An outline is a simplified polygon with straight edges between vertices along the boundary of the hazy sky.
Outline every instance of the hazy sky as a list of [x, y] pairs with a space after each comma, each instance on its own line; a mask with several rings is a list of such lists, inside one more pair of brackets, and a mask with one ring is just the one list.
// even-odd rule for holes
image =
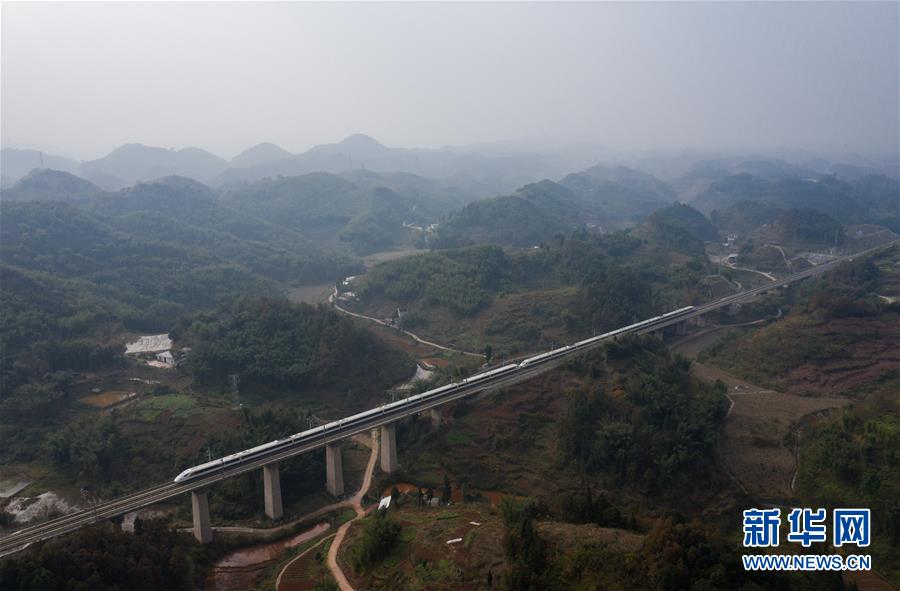
[[393, 146], [432, 146], [539, 136], [596, 142], [615, 149], [674, 148], [800, 148], [897, 153], [899, 127], [898, 3], [849, 3], [429, 4], [257, 3], [146, 4], [2, 3], [2, 132], [4, 142], [55, 146], [78, 157], [96, 157], [127, 141], [169, 147], [200, 146], [227, 158], [257, 142], [270, 141], [296, 152], [361, 131]]

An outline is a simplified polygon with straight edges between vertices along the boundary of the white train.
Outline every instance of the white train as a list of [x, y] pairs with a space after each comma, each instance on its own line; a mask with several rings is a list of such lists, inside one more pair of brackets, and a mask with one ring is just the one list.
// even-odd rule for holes
[[183, 471], [173, 480], [178, 483], [219, 472], [224, 469], [256, 458], [301, 444], [324, 439], [328, 433], [354, 426], [375, 416], [395, 413], [428, 398], [439, 397], [461, 387], [494, 380], [505, 374], [518, 368], [514, 363], [469, 377], [461, 381], [445, 385], [432, 390], [387, 404], [284, 438], [198, 465]]
[[696, 309], [692, 306], [689, 306], [621, 328], [606, 333], [577, 342], [575, 344], [563, 347], [525, 359], [518, 366], [523, 368], [536, 363], [545, 362], [564, 355], [570, 351], [582, 349], [603, 340], [616, 337], [621, 334], [632, 332], [638, 330], [652, 327], [655, 324], [663, 321], [667, 321], [691, 313]]
[[469, 387], [482, 383], [486, 384], [503, 377], [510, 372], [557, 358], [571, 351], [585, 348], [599, 341], [617, 336], [624, 333], [651, 327], [656, 323], [682, 316], [694, 311], [694, 307], [686, 307], [671, 312], [566, 346], [528, 358], [517, 364], [510, 364], [471, 376], [460, 381], [448, 384], [429, 391], [387, 404], [305, 431], [187, 469], [179, 474], [173, 481], [179, 483], [191, 479], [209, 475], [246, 461], [277, 452], [297, 445], [325, 439], [329, 433], [355, 426], [376, 416], [401, 412], [410, 406], [434, 397], [440, 397], [464, 386]]

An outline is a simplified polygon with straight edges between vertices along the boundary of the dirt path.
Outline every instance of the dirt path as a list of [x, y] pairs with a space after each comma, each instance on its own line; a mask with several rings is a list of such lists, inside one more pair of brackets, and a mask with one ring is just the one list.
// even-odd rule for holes
[[737, 270], [749, 272], [761, 275], [774, 282], [778, 280], [770, 273], [761, 271], [754, 269], [736, 266], [728, 266], [731, 268]]
[[337, 302], [337, 288], [335, 287], [332, 294], [329, 299], [335, 309], [345, 314], [361, 319], [373, 322], [389, 328], [393, 328], [403, 333], [412, 338], [419, 343], [439, 349], [455, 353], [477, 357], [483, 359], [484, 355], [438, 344], [421, 338], [413, 333], [403, 329], [397, 328], [381, 320], [361, 314], [352, 312], [340, 306]]
[[350, 501], [357, 514], [356, 518], [345, 523], [339, 528], [329, 549], [327, 560], [327, 566], [341, 591], [354, 591], [339, 565], [337, 561], [337, 556], [341, 545], [352, 523], [366, 514], [362, 506], [361, 501], [370, 487], [379, 448], [375, 438], [375, 432], [373, 431], [372, 439], [373, 443], [370, 458], [366, 469], [366, 473], [361, 487]]
[[[325, 537], [318, 543], [293, 559], [282, 568], [277, 578], [275, 589], [280, 589], [280, 584], [287, 569], [297, 560], [329, 538], [334, 537], [335, 539], [329, 551], [328, 560], [328, 567], [341, 589], [353, 590], [336, 561], [337, 550], [342, 542], [351, 523], [365, 514], [361, 502], [370, 487], [378, 454], [378, 446], [374, 431], [371, 438], [366, 438], [365, 445], [371, 445], [371, 452], [361, 488], [351, 499], [332, 504], [306, 515], [292, 523], [302, 520], [307, 520], [343, 507], [349, 507], [355, 509], [356, 515], [354, 519], [343, 524], [335, 534]], [[254, 533], [253, 528], [215, 528], [248, 533]], [[364, 437], [354, 437], [355, 440], [360, 440]], [[268, 532], [274, 530], [262, 530]]]
[[280, 590], [282, 581], [284, 575], [290, 566], [307, 555], [310, 552], [317, 548], [328, 540], [334, 537], [334, 533], [324, 537], [315, 544], [311, 546], [288, 562], [279, 573], [275, 583], [275, 590]]
[[[842, 397], [808, 397], [782, 393], [743, 380], [725, 371], [694, 360], [691, 370], [699, 379], [712, 383], [720, 379], [726, 386], [730, 406], [719, 436], [719, 451], [725, 469], [744, 491], [760, 499], [778, 501], [791, 498], [799, 462], [799, 431], [802, 420], [806, 417], [846, 405], [850, 401]], [[681, 341], [672, 348], [693, 358], [715, 340], [717, 331], [711, 330]]]
[[787, 257], [785, 252], [782, 247], [776, 244], [767, 244], [766, 246], [772, 247], [778, 249], [782, 256], [784, 262], [787, 268], [789, 273], [793, 273], [792, 265], [790, 261]]

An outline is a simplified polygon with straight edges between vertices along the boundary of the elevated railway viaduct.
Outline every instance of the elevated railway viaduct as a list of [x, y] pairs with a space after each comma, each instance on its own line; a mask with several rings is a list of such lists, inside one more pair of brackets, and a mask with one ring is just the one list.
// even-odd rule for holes
[[490, 370], [467, 379], [361, 413], [300, 433], [185, 470], [173, 481], [164, 482], [127, 495], [14, 532], [0, 539], [0, 556], [13, 553], [35, 542], [70, 532], [89, 524], [114, 517], [185, 494], [191, 494], [194, 535], [199, 542], [207, 543], [213, 540], [207, 492], [217, 482], [256, 470], [263, 470], [265, 513], [273, 520], [283, 516], [279, 475], [279, 462], [322, 447], [326, 450], [326, 488], [332, 495], [341, 496], [344, 492], [341, 449], [341, 441], [378, 428], [381, 441], [380, 466], [389, 475], [397, 470], [396, 424], [403, 418], [428, 411], [462, 398], [510, 386], [550, 370], [572, 357], [601, 346], [605, 341], [629, 334], [653, 333], [661, 336], [664, 330], [672, 326], [677, 333], [682, 333], [687, 322], [695, 322], [703, 315], [832, 269], [838, 264], [893, 246], [898, 240], [851, 256], [836, 259], [765, 285], [744, 291], [701, 305], [684, 308], [561, 348], [534, 356], [521, 362]]

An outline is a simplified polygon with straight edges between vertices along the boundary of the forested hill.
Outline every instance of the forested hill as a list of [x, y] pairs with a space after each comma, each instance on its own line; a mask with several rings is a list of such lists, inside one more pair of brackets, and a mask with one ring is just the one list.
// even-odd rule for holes
[[702, 211], [723, 210], [740, 201], [752, 201], [764, 203], [777, 203], [780, 207], [815, 209], [830, 215], [846, 224], [861, 223], [883, 225], [896, 232], [900, 229], [900, 220], [897, 216], [897, 204], [900, 197], [900, 181], [885, 176], [869, 175], [845, 180], [826, 175], [809, 178], [755, 176], [750, 174], [736, 174], [718, 177], [690, 203]]
[[435, 245], [439, 247], [461, 246], [471, 244], [494, 244], [512, 246], [531, 246], [548, 239], [559, 233], [567, 233], [581, 225], [578, 205], [573, 194], [560, 185], [546, 180], [539, 183], [527, 185], [511, 195], [476, 201], [450, 216], [448, 220], [440, 225]]
[[361, 255], [398, 246], [410, 242], [413, 234], [409, 226], [427, 226], [449, 212], [476, 199], [479, 194], [452, 184], [405, 173], [377, 173], [361, 170], [338, 175], [321, 172], [292, 177], [280, 177], [230, 187], [222, 192], [222, 202], [237, 210], [300, 233], [327, 247], [349, 247], [354, 252]]
[[378, 265], [350, 286], [359, 302], [346, 304], [378, 317], [395, 314], [398, 307], [403, 311], [403, 325], [432, 338], [477, 349], [490, 342], [499, 353], [551, 347], [555, 344], [621, 326], [671, 309], [679, 303], [695, 303], [709, 296], [703, 279], [715, 272], [708, 260], [699, 254], [682, 252], [671, 256], [671, 248], [623, 231], [606, 235], [591, 235], [584, 231], [552, 239], [538, 248], [504, 249], [493, 245], [439, 250]]
[[546, 180], [524, 186], [513, 194], [474, 202], [449, 217], [447, 221], [441, 224], [435, 244], [439, 247], [447, 247], [485, 243], [509, 246], [530, 246], [583, 227], [596, 227], [606, 230], [632, 226], [654, 211], [674, 201], [676, 193], [663, 182], [650, 175], [624, 167], [611, 167], [598, 165], [582, 172], [568, 175], [558, 183]]
[[714, 210], [710, 217], [715, 226], [723, 231], [728, 231], [751, 236], [751, 239], [764, 233], [768, 240], [786, 244], [805, 244], [832, 247], [842, 245], [846, 239], [842, 224], [829, 214], [809, 208], [797, 208], [785, 209], [770, 203], [763, 203], [752, 201], [741, 201], [723, 210]]
[[[151, 237], [197, 246], [209, 241], [209, 231], [230, 235], [232, 239], [260, 243], [304, 259], [320, 271], [329, 264], [340, 265], [339, 257], [325, 253], [345, 253], [347, 257], [408, 245], [420, 238], [424, 228], [448, 213], [478, 198], [482, 194], [445, 182], [404, 173], [377, 174], [370, 171], [353, 171], [342, 174], [317, 173], [231, 185], [217, 190], [186, 177], [168, 176], [110, 193], [70, 173], [43, 169], [34, 171], [0, 194], [1, 201], [63, 201], [118, 220], [122, 218], [126, 231], [137, 233], [145, 226], [153, 229]], [[334, 279], [344, 272], [316, 274], [316, 269], [298, 272], [296, 264], [285, 264], [285, 271], [298, 281], [317, 281]], [[224, 242], [216, 240], [206, 245], [210, 248], [228, 248]], [[152, 214], [147, 221], [141, 217]]]
[[[209, 258], [242, 264], [255, 273], [289, 283], [327, 282], [357, 270], [357, 264], [346, 256], [327, 253], [296, 231], [234, 209], [221, 202], [214, 191], [201, 183], [182, 177], [167, 177], [113, 193], [107, 192], [73, 175], [57, 171], [41, 170], [34, 172], [0, 195], [2, 202], [14, 211], [16, 203], [33, 202], [28, 210], [35, 214], [45, 209], [52, 218], [53, 202], [67, 203], [79, 207], [78, 219], [110, 228], [135, 239], [143, 239], [176, 248], [190, 249]], [[50, 242], [58, 228], [52, 223], [44, 228], [45, 238]], [[31, 264], [19, 262], [22, 267], [31, 268]], [[3, 243], [9, 247], [14, 244], [8, 240]]]
[[106, 194], [104, 190], [89, 181], [70, 173], [51, 169], [35, 169], [22, 178], [10, 188], [5, 188], [0, 194], [0, 198], [4, 201], [62, 201], [72, 204], [88, 206]]
[[109, 220], [62, 203], [33, 202], [29, 203], [3, 203], [0, 208], [0, 249], [5, 264], [66, 279], [80, 279], [103, 287], [108, 295], [128, 304], [142, 306], [149, 302], [157, 302], [182, 310], [208, 306], [230, 295], [251, 292], [278, 292], [278, 286], [243, 266], [208, 251], [134, 237], [118, 229]]
[[659, 244], [675, 250], [701, 255], [704, 251], [704, 241], [715, 240], [718, 234], [715, 228], [707, 218], [693, 207], [676, 202], [669, 206], [655, 212], [642, 224], [636, 229], [636, 235], [645, 237]]
[[49, 371], [65, 369], [88, 369], [110, 359], [107, 354], [97, 355], [112, 335], [124, 329], [163, 332], [184, 312], [205, 308], [241, 294], [279, 294], [283, 287], [242, 265], [208, 251], [137, 238], [117, 229], [101, 217], [60, 202], [0, 203], [0, 311], [4, 320], [0, 325], [0, 347], [4, 352], [2, 363], [3, 386], [14, 386]]
[[652, 175], [623, 166], [610, 166], [600, 164], [578, 173], [570, 174], [559, 182], [580, 198], [584, 206], [596, 214], [602, 224], [615, 226], [638, 222], [654, 211], [674, 201], [677, 196], [675, 191], [665, 183]]
[[193, 147], [176, 150], [131, 143], [120, 146], [102, 158], [81, 163], [78, 174], [110, 188], [116, 189], [144, 181], [171, 175], [189, 176], [204, 182], [211, 182], [226, 166], [228, 162], [202, 149]]
[[257, 216], [283, 228], [288, 228], [309, 237], [318, 243], [333, 248], [348, 246], [356, 253], [362, 255], [396, 246], [408, 240], [409, 231], [403, 225], [404, 221], [420, 221], [427, 208], [423, 207], [420, 215], [416, 215], [417, 200], [401, 195], [389, 188], [380, 186], [361, 187], [346, 179], [326, 173], [317, 173], [296, 177], [284, 177], [259, 182], [235, 188], [224, 193], [223, 202], [245, 214]]
[[349, 319], [333, 311], [278, 299], [244, 297], [217, 308], [180, 321], [172, 335], [180, 345], [188, 345], [193, 348], [189, 364], [190, 370], [199, 382], [223, 383], [228, 374], [240, 373], [242, 382], [259, 383], [290, 387], [313, 386], [333, 386], [356, 387], [362, 397], [377, 394], [414, 374], [414, 364], [406, 354], [385, 344], [368, 331], [358, 327]]

